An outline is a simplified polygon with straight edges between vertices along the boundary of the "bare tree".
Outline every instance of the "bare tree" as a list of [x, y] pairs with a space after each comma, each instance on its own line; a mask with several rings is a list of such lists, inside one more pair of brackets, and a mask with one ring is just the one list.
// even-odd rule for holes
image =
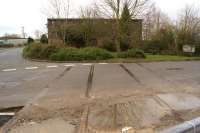
[[190, 6], [188, 4], [185, 8], [184, 10], [183, 8], [183, 14], [180, 15], [179, 24], [179, 28], [186, 32], [191, 32], [196, 30], [200, 23], [200, 17], [199, 10], [194, 8], [194, 6]]
[[182, 46], [186, 44], [191, 45], [196, 45], [196, 43], [199, 37], [200, 33], [200, 14], [199, 10], [192, 6], [187, 5], [183, 10], [181, 15], [180, 16], [177, 25], [178, 39], [179, 51], [182, 47]]
[[80, 13], [80, 18], [84, 19], [84, 21], [82, 21], [81, 26], [80, 24], [82, 30], [83, 30], [85, 38], [86, 44], [88, 45], [92, 45], [91, 41], [94, 39], [95, 33], [95, 19], [98, 18], [99, 18], [99, 16], [98, 11], [94, 8], [96, 7], [84, 7], [86, 8], [81, 8]]
[[146, 9], [147, 9], [148, 5], [148, 4], [150, 0], [100, 0], [95, 3], [96, 9], [100, 12], [102, 17], [111, 18], [120, 18], [121, 15], [125, 4], [127, 4], [130, 11], [130, 13], [132, 17], [133, 18], [137, 17], [143, 14]]
[[94, 7], [89, 7], [83, 8], [83, 6], [80, 10], [80, 14], [79, 12], [80, 16], [80, 18], [87, 19], [99, 18], [100, 16], [97, 9]]
[[115, 42], [117, 51], [119, 52], [121, 51], [120, 44], [120, 37], [121, 39], [120, 30], [120, 19], [125, 5], [127, 5], [130, 13], [131, 18], [135, 18], [141, 15], [148, 4], [147, 3], [151, 0], [98, 0], [100, 1], [96, 2], [95, 6], [101, 16], [101, 17], [106, 18], [111, 18], [115, 20], [116, 28]]
[[149, 8], [143, 17], [143, 36], [144, 40], [151, 40], [154, 35], [162, 28], [167, 28], [173, 25], [173, 24], [170, 18], [158, 8], [156, 6], [154, 2]]
[[42, 13], [49, 17], [54, 18], [68, 18], [70, 13], [70, 0], [48, 0], [47, 7], [44, 7], [42, 11]]

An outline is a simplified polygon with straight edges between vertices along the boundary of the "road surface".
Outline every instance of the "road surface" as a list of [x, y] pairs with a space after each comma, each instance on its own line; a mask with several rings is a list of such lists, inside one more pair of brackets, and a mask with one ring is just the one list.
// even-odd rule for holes
[[0, 49], [0, 108], [5, 108], [21, 106], [25, 106], [25, 108], [17, 114], [14, 120], [5, 125], [5, 129], [12, 129], [10, 133], [39, 132], [45, 131], [52, 132], [59, 132], [60, 128], [64, 130], [67, 127], [68, 132], [90, 133], [97, 132], [120, 132], [125, 127], [131, 127], [130, 131], [149, 132], [159, 131], [172, 126], [199, 116], [200, 114], [200, 62], [169, 62], [118, 64], [96, 63], [92, 64], [88, 63], [57, 63], [33, 62], [25, 60], [21, 57], [21, 48], [13, 49]]

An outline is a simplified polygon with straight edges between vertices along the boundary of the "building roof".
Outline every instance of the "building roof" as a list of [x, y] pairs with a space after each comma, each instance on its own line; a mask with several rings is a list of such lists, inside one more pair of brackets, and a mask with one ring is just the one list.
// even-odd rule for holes
[[[89, 18], [48, 18], [48, 21], [66, 21], [66, 20], [71, 21], [75, 21], [78, 20], [76, 21], [81, 20], [85, 20]], [[94, 20], [108, 20], [112, 21], [115, 19], [101, 18], [91, 18]], [[131, 19], [134, 21], [143, 21], [143, 19]]]
[[0, 40], [4, 40], [13, 39], [28, 39], [26, 38], [14, 37], [0, 37]]

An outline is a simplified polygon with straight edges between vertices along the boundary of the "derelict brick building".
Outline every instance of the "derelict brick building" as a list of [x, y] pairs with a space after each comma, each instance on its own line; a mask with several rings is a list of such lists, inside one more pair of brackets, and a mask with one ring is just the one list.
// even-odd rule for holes
[[[57, 31], [61, 30], [71, 25], [78, 27], [80, 27], [80, 25], [82, 25], [86, 24], [95, 29], [94, 35], [93, 35], [95, 39], [94, 40], [95, 45], [99, 46], [102, 45], [102, 42], [107, 39], [114, 39], [116, 34], [115, 33], [115, 23], [114, 19], [48, 19], [48, 35], [49, 43], [52, 44], [58, 44], [63, 43], [62, 39], [59, 36]], [[133, 47], [139, 47], [140, 43], [141, 45], [142, 37], [142, 19], [132, 19], [130, 23], [130, 33], [131, 45], [133, 45]]]

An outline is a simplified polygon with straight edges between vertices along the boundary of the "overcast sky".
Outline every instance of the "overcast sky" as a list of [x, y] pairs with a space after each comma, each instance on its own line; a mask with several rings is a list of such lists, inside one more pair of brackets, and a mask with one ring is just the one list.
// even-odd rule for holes
[[[24, 26], [26, 32], [29, 36], [33, 36], [36, 29], [45, 31], [46, 17], [42, 12], [42, 11], [45, 6], [47, 2], [47, 0], [0, 0], [0, 35], [4, 35], [6, 33], [12, 33], [21, 34], [21, 27]], [[170, 17], [175, 18], [180, 10], [185, 7], [186, 4], [192, 5], [193, 3], [196, 7], [200, 6], [200, 0], [154, 0], [159, 8], [164, 12], [168, 14]], [[96, 0], [73, 0], [72, 6], [73, 5], [74, 12], [76, 12], [79, 7], [88, 5], [91, 2]]]

